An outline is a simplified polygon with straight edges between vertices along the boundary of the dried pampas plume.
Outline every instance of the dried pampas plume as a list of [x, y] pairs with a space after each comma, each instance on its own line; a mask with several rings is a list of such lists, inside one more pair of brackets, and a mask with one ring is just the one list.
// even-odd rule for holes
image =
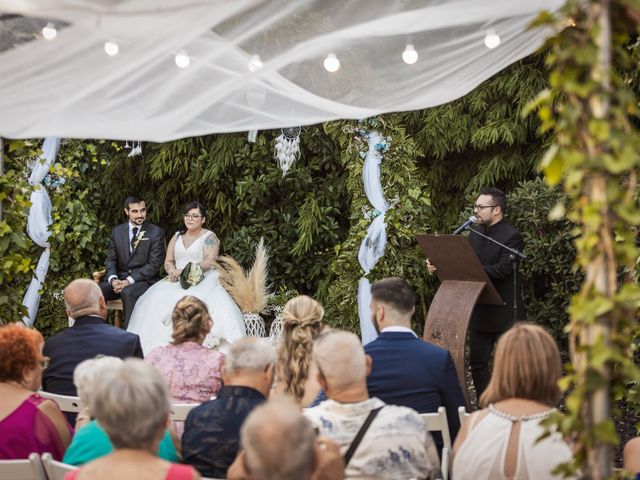
[[256, 249], [255, 261], [249, 272], [245, 271], [242, 267], [233, 257], [226, 255], [220, 256], [214, 266], [219, 273], [219, 280], [221, 284], [229, 293], [233, 298], [243, 313], [252, 312], [252, 313], [263, 312], [266, 307], [266, 303], [268, 295], [267, 288], [267, 274], [268, 254], [262, 237]]

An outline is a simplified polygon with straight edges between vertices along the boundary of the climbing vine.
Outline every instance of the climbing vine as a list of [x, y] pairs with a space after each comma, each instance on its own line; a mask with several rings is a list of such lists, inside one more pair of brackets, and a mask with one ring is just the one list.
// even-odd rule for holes
[[550, 89], [542, 91], [530, 109], [536, 109], [543, 132], [554, 132], [554, 141], [540, 164], [548, 183], [562, 185], [568, 201], [555, 207], [556, 213], [564, 213], [575, 224], [577, 265], [586, 275], [579, 291], [571, 300], [568, 331], [572, 370], [562, 381], [567, 392], [565, 416], [554, 417], [555, 424], [564, 435], [575, 440], [577, 448], [573, 463], [559, 467], [566, 475], [580, 470], [584, 478], [603, 479], [611, 475], [611, 447], [619, 442], [611, 416], [616, 414], [615, 401], [623, 396], [637, 407], [639, 398], [636, 390], [627, 387], [640, 379], [640, 370], [631, 353], [640, 299], [640, 288], [633, 273], [638, 256], [635, 228], [640, 222], [637, 199], [640, 138], [637, 126], [638, 100], [629, 87], [630, 79], [622, 72], [628, 72], [637, 51], [631, 44], [631, 34], [635, 35], [640, 5], [638, 1], [569, 0], [557, 15], [543, 14], [538, 21], [562, 31], [549, 42]]

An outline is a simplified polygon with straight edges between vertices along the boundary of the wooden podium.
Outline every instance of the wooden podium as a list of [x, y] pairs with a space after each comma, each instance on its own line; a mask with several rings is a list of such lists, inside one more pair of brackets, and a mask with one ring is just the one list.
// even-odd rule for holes
[[469, 410], [469, 394], [467, 390], [465, 360], [467, 329], [476, 304], [505, 305], [500, 296], [493, 286], [479, 260], [466, 237], [458, 235], [417, 235], [416, 237], [420, 246], [433, 265], [437, 267], [436, 272], [441, 284], [434, 297], [427, 314], [423, 336], [424, 340], [447, 349], [451, 353]]

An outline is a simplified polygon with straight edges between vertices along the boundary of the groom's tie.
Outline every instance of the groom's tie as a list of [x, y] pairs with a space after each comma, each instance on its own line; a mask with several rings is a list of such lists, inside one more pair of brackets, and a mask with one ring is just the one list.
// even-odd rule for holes
[[133, 227], [132, 232], [132, 236], [130, 244], [131, 250], [132, 253], [135, 247], [134, 246], [135, 242], [139, 229], [138, 227]]

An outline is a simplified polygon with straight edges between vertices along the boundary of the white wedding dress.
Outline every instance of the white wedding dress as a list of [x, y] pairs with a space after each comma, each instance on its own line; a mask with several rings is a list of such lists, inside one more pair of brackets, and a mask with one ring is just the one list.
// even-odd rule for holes
[[[218, 280], [218, 271], [210, 270], [204, 273], [204, 278], [199, 284], [183, 290], [179, 282], [171, 282], [166, 278], [159, 281], [148, 289], [137, 301], [128, 325], [127, 331], [139, 335], [143, 351], [145, 355], [155, 348], [169, 343], [172, 339], [172, 312], [177, 302], [186, 295], [197, 297], [206, 304], [213, 322], [213, 327], [202, 344], [212, 349], [224, 341], [231, 343], [240, 338], [246, 336], [242, 314], [235, 302]], [[206, 232], [196, 239], [189, 247], [185, 248], [182, 235], [178, 236], [175, 245], [175, 262], [178, 269], [184, 268], [189, 262], [196, 263], [202, 262], [204, 255], [204, 239], [210, 235]]]

